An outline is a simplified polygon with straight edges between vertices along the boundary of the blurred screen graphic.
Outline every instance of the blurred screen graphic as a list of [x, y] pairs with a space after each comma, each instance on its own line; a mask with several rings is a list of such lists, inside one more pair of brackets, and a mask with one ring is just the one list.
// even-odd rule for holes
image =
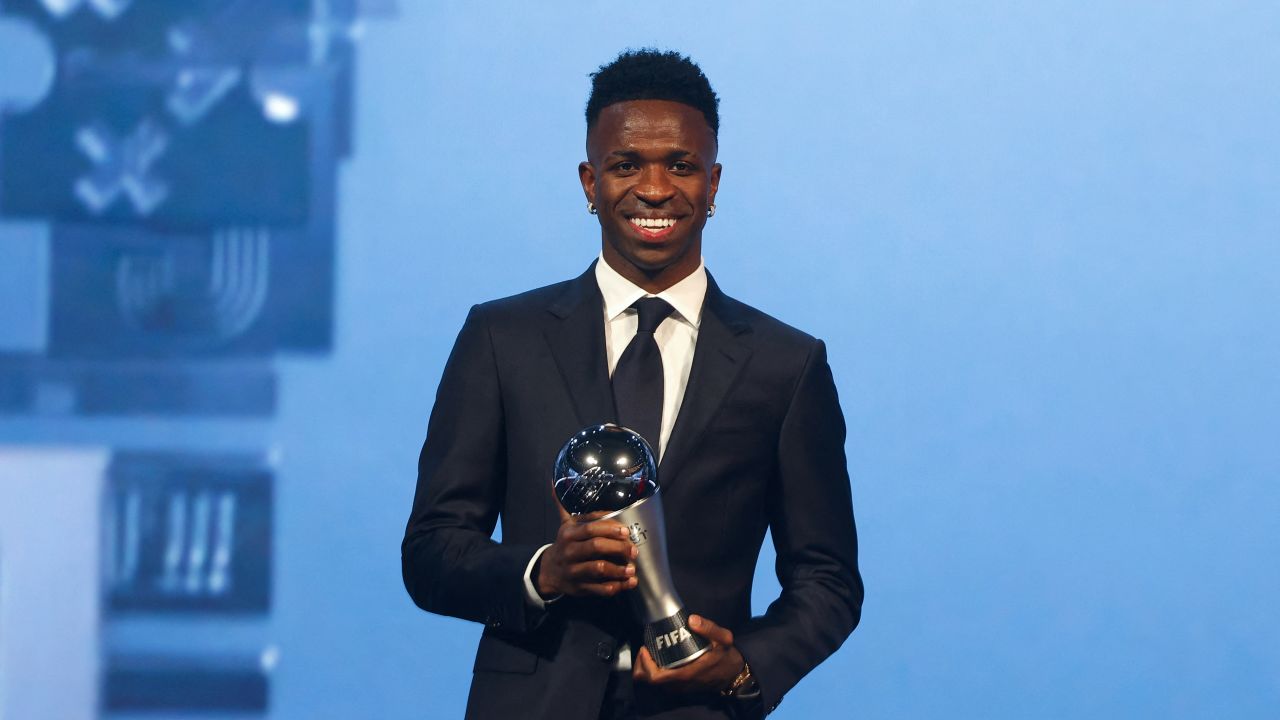
[[[6, 277], [41, 276], [22, 299], [28, 307], [41, 302], [38, 341], [0, 347], [0, 417], [40, 419], [167, 419], [173, 423], [262, 421], [275, 416], [280, 392], [275, 359], [284, 355], [325, 355], [333, 346], [336, 183], [338, 166], [350, 156], [356, 27], [365, 15], [393, 13], [392, 4], [330, 0], [0, 0], [0, 221], [36, 230], [40, 251], [4, 256], [27, 264], [5, 269]], [[253, 435], [230, 450], [209, 451], [197, 436], [143, 443], [102, 432], [105, 445], [86, 481], [94, 509], [72, 526], [93, 548], [53, 545], [31, 525], [0, 512], [0, 566], [6, 601], [36, 576], [23, 569], [55, 548], [74, 557], [81, 575], [75, 597], [93, 610], [91, 626], [73, 628], [62, 614], [16, 633], [13, 612], [31, 611], [22, 599], [0, 618], [0, 717], [127, 717], [135, 713], [264, 715], [270, 708], [271, 670], [280, 652], [270, 637], [275, 561], [275, 443]], [[28, 466], [34, 457], [50, 466], [49, 479], [85, 452], [19, 445], [0, 453], [0, 509], [48, 519], [54, 512], [34, 502]], [[23, 662], [55, 638], [67, 644], [63, 672], [42, 675]], [[69, 679], [92, 690], [73, 690], [49, 706]]]

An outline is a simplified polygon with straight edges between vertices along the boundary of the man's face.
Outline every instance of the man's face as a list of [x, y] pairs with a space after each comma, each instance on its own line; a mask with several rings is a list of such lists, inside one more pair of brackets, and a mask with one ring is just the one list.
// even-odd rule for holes
[[697, 269], [701, 258], [701, 235], [709, 205], [713, 203], [722, 169], [716, 161], [717, 141], [701, 112], [686, 104], [660, 100], [635, 100], [605, 106], [587, 137], [588, 162], [579, 164], [580, 179], [588, 200], [597, 207], [602, 231], [602, 254], [609, 265], [633, 282], [651, 292], [663, 290]]

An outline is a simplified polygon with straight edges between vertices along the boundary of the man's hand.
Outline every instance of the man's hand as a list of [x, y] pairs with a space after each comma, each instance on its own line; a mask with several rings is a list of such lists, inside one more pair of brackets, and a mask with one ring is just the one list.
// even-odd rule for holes
[[545, 599], [559, 595], [608, 597], [635, 587], [637, 583], [634, 561], [637, 551], [631, 541], [627, 528], [616, 521], [595, 519], [608, 513], [598, 512], [575, 519], [561, 509], [562, 522], [554, 542], [539, 558], [535, 582], [538, 591]]
[[743, 669], [746, 660], [734, 646], [732, 632], [699, 615], [692, 615], [689, 619], [690, 630], [711, 641], [711, 648], [692, 662], [674, 669], [661, 669], [645, 648], [640, 649], [633, 664], [633, 677], [635, 681], [648, 683], [678, 692], [718, 692], [728, 687]]

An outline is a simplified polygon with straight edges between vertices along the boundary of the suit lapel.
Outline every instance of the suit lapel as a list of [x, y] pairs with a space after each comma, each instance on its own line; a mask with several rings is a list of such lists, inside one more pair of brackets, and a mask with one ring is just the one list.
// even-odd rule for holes
[[[659, 480], [662, 487], [668, 488], [679, 478], [679, 473], [749, 358], [752, 349], [738, 337], [751, 330], [736, 303], [723, 294], [709, 274], [708, 286], [692, 367], [680, 411], [661, 462]], [[580, 426], [617, 421], [609, 375], [604, 341], [603, 302], [595, 279], [594, 263], [587, 271], [570, 283], [565, 292], [547, 308], [552, 316], [544, 334], [572, 401]]]
[[709, 274], [708, 287], [690, 375], [680, 410], [660, 466], [659, 484], [667, 490], [678, 478], [683, 465], [722, 403], [750, 355], [752, 350], [739, 336], [750, 331], [750, 326], [734, 302], [722, 293]]
[[545, 336], [569, 394], [572, 399], [580, 426], [616, 421], [616, 414], [608, 372], [604, 338], [603, 303], [596, 280], [593, 262], [586, 272], [571, 282], [566, 290], [548, 309], [553, 318], [546, 327]]

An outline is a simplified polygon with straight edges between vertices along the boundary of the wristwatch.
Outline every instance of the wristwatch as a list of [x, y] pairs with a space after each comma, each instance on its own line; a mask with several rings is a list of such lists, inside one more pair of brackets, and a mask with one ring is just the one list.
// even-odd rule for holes
[[743, 698], [751, 698], [759, 695], [759, 687], [748, 662], [744, 661], [744, 667], [728, 687], [724, 688], [721, 692], [724, 697]]

